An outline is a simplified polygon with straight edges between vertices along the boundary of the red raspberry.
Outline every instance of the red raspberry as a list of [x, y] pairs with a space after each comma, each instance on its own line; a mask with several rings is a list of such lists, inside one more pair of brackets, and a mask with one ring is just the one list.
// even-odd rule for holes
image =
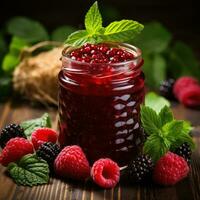
[[180, 93], [186, 89], [189, 85], [198, 85], [198, 81], [195, 78], [187, 76], [184, 76], [180, 78], [176, 80], [176, 81], [173, 88], [173, 92], [176, 98], [179, 99], [179, 97]]
[[57, 132], [50, 128], [39, 128], [35, 130], [32, 134], [31, 139], [35, 149], [36, 151], [43, 143], [48, 142], [56, 143], [58, 137]]
[[200, 85], [197, 80], [192, 77], [181, 77], [176, 81], [174, 85], [173, 92], [177, 99], [186, 106], [192, 107], [200, 105]]
[[118, 182], [119, 182], [120, 176], [120, 170], [119, 166], [115, 162], [108, 158], [104, 158], [106, 159], [100, 159], [95, 162], [92, 167], [91, 171], [91, 175], [95, 183], [104, 188], [111, 188], [115, 187]]
[[162, 185], [173, 185], [175, 184], [187, 176], [189, 172], [189, 167], [186, 161], [182, 157], [170, 152], [169, 152], [162, 157], [160, 159], [156, 164], [154, 171], [153, 177], [155, 181], [156, 182]]
[[74, 146], [68, 146], [63, 149], [59, 154], [55, 160], [54, 163], [54, 167], [56, 174], [62, 177], [66, 178], [70, 178], [78, 180], [84, 180], [88, 178], [90, 174], [90, 168], [89, 163], [85, 155], [80, 147], [76, 145], [72, 145]]
[[190, 85], [184, 89], [180, 94], [179, 97], [179, 101], [186, 106], [191, 107], [193, 107], [200, 106], [200, 85]]
[[10, 162], [14, 162], [17, 161], [25, 155], [28, 154], [33, 153], [33, 146], [27, 139], [19, 137], [15, 137], [17, 138], [13, 138], [8, 141], [5, 147], [4, 147], [0, 156], [0, 163], [5, 166], [7, 166]]

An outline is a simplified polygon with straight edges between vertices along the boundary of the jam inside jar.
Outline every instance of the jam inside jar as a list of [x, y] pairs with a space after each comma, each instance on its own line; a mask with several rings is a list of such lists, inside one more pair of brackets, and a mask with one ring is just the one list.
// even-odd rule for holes
[[59, 142], [62, 147], [75, 144], [81, 146], [91, 164], [98, 159], [107, 157], [112, 159], [117, 162], [120, 166], [124, 166], [131, 160], [140, 153], [142, 146], [142, 138], [143, 136], [140, 125], [140, 106], [144, 98], [144, 75], [141, 69], [143, 62], [141, 51], [137, 48], [128, 44], [111, 44], [130, 52], [134, 55], [134, 59], [123, 62], [110, 64], [106, 63], [98, 63], [96, 64], [86, 63], [74, 60], [69, 57], [72, 47], [68, 47], [63, 50], [62, 61], [62, 68], [58, 76], [59, 80]]

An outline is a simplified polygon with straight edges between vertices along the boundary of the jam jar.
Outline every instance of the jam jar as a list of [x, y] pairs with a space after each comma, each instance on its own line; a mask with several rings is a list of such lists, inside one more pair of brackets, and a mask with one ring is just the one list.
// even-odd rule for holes
[[141, 69], [143, 62], [141, 50], [131, 45], [123, 43], [119, 44], [112, 43], [111, 45], [125, 50], [135, 55], [132, 60], [116, 63], [95, 63], [93, 64], [74, 60], [68, 55], [75, 49], [72, 47], [68, 47], [63, 50], [62, 55], [62, 68], [58, 75], [59, 83], [59, 142], [62, 147], [69, 145], [78, 145], [82, 148], [91, 164], [99, 158], [110, 158], [117, 162], [120, 166], [124, 166], [131, 160], [140, 153], [142, 147], [143, 135], [141, 130], [140, 115], [140, 106], [143, 102], [144, 98], [144, 75]]

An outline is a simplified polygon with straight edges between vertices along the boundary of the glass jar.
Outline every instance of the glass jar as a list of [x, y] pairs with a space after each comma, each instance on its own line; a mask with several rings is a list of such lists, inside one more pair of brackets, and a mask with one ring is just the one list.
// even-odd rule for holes
[[137, 155], [141, 151], [142, 143], [142, 135], [140, 124], [140, 106], [144, 98], [144, 75], [141, 69], [143, 62], [141, 54], [141, 50], [128, 44], [114, 44], [113, 42], [112, 46], [124, 49], [134, 54], [134, 59], [129, 61], [111, 64], [105, 63], [92, 64], [76, 61], [69, 57], [70, 52], [75, 49], [71, 47], [64, 48], [62, 55], [62, 68], [58, 76], [59, 80], [59, 130], [60, 128], [59, 141], [61, 146], [71, 145], [76, 144], [81, 146], [91, 164], [98, 159], [107, 157], [112, 159], [117, 162], [120, 166], [124, 166]]

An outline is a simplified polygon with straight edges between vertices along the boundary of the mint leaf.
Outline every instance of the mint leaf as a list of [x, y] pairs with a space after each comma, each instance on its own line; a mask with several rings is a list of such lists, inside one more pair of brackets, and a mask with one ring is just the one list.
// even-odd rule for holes
[[162, 125], [160, 118], [156, 113], [154, 110], [149, 107], [145, 106], [142, 106], [141, 109], [141, 113], [140, 111], [141, 117], [142, 125], [145, 131], [148, 135], [154, 134], [158, 133], [157, 134], [161, 131], [158, 129], [160, 129]]
[[168, 106], [164, 106], [159, 113], [159, 116], [161, 120], [162, 126], [169, 122], [173, 121], [174, 118], [172, 112]]
[[157, 134], [154, 134], [150, 135], [144, 145], [144, 153], [150, 155], [154, 162], [155, 161], [156, 161], [168, 151], [170, 147], [170, 143], [166, 138], [162, 137]]
[[43, 184], [48, 183], [49, 177], [49, 167], [46, 161], [39, 159], [36, 155], [32, 154], [28, 154], [21, 158], [21, 160], [17, 163], [10, 163], [8, 166], [8, 171], [10, 175], [13, 179], [18, 185], [32, 186], [39, 185]]
[[24, 130], [24, 132], [27, 137], [31, 137], [31, 135], [35, 129], [36, 130], [38, 128], [45, 127], [49, 127], [50, 129], [51, 125], [51, 120], [48, 113], [43, 114], [40, 118], [38, 118], [22, 122], [21, 125], [21, 126]]
[[74, 46], [80, 46], [84, 44], [85, 43], [89, 42], [90, 40], [92, 41], [90, 38], [89, 40], [89, 36], [87, 31], [85, 30], [81, 30], [77, 31], [69, 35], [69, 36], [65, 42], [66, 44]]
[[110, 23], [106, 28], [105, 26], [105, 31], [103, 36], [105, 41], [111, 41], [124, 42], [134, 38], [137, 35], [143, 30], [143, 25], [135, 21], [131, 20], [120, 20], [122, 21], [117, 21]]
[[77, 30], [73, 27], [71, 26], [62, 26], [60, 27], [59, 27], [52, 32], [51, 38], [53, 41], [57, 41], [64, 42], [66, 38], [67, 37], [71, 34]]
[[191, 125], [188, 122], [179, 120], [174, 120], [164, 125], [162, 129], [165, 134], [167, 139], [171, 142], [171, 150], [173, 150], [181, 145], [185, 142], [186, 142], [190, 145], [191, 149], [194, 149], [194, 143], [191, 136], [189, 134], [192, 129]]
[[15, 17], [8, 22], [7, 26], [7, 30], [9, 34], [17, 36], [21, 38], [22, 38], [28, 42], [33, 43], [45, 40], [48, 40], [48, 34], [44, 27], [38, 22], [24, 17]]
[[98, 5], [97, 0], [90, 8], [85, 17], [85, 25], [86, 29], [89, 34], [94, 34], [98, 32], [102, 27], [102, 18], [98, 8]]
[[161, 96], [160, 96], [153, 92], [148, 92], [150, 93], [146, 94], [145, 99], [145, 105], [151, 108], [155, 111], [157, 112], [155, 113], [159, 113], [161, 109], [165, 106], [169, 106], [168, 107], [170, 106], [170, 102], [165, 98]]

